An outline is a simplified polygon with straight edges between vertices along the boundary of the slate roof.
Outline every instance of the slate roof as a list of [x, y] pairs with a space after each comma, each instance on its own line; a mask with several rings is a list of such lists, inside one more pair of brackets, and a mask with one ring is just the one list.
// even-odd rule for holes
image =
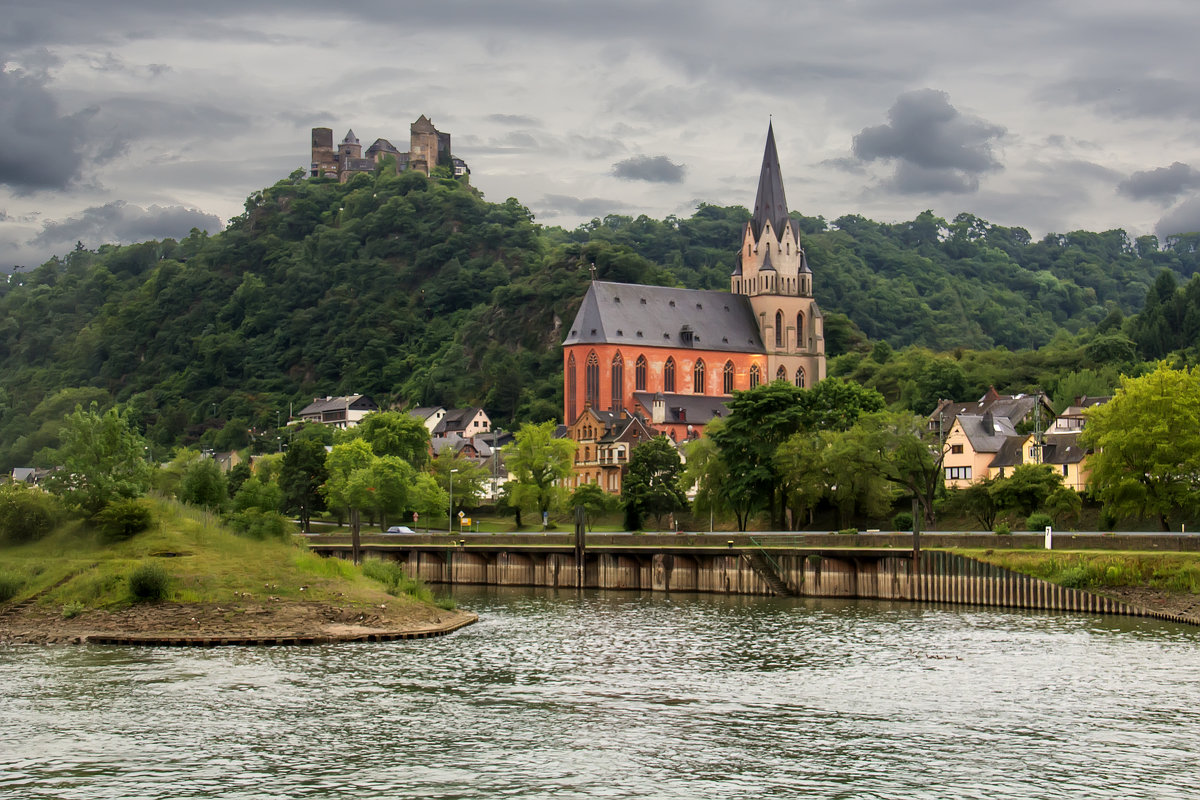
[[320, 398], [315, 398], [313, 402], [299, 412], [297, 416], [306, 416], [336, 410], [345, 410], [355, 407], [360, 409], [376, 407], [374, 402], [364, 395], [343, 396]]
[[957, 418], [975, 453], [999, 452], [1007, 437], [1015, 436], [1016, 432], [1011, 421], [1003, 417], [996, 417], [988, 413], [981, 415], [960, 414]]
[[760, 176], [751, 224], [755, 240], [759, 238], [766, 223], [770, 222], [774, 235], [779, 238], [788, 220], [788, 210], [773, 130], [773, 125], [769, 124]]
[[1023, 463], [1022, 451], [1025, 441], [1030, 437], [1017, 435], [1006, 438], [993, 459], [989, 464], [989, 467], [1014, 467]]
[[427, 420], [433, 416], [444, 408], [440, 406], [434, 407], [417, 407], [409, 410], [407, 414], [423, 421]]
[[[962, 415], [980, 415], [988, 411], [995, 417], [1003, 417], [1017, 424], [1031, 413], [1037, 404], [1039, 395], [1035, 394], [1001, 395], [992, 387], [979, 400], [971, 402], [961, 402], [942, 400], [928, 418], [933, 423], [943, 414], [947, 431], [955, 418]], [[1043, 425], [1048, 425], [1052, 418], [1052, 413], [1042, 402], [1047, 413], [1043, 420]]]
[[1059, 465], [1080, 463], [1087, 454], [1087, 449], [1078, 443], [1078, 434], [1058, 434], [1056, 435], [1047, 435], [1044, 439], [1042, 454], [1042, 463]]
[[[665, 401], [666, 412], [664, 423], [677, 424], [706, 424], [714, 418], [728, 416], [729, 411], [722, 398], [704, 395], [679, 394], [675, 393], [667, 394], [657, 393], [662, 395]], [[656, 393], [644, 392], [633, 392], [633, 399], [644, 408], [643, 415], [652, 420], [653, 403]]]
[[[717, 291], [682, 289], [596, 281], [592, 282], [563, 344], [613, 344], [640, 347], [666, 347], [735, 352], [765, 352], [748, 297]], [[684, 344], [680, 334], [685, 325], [690, 326], [693, 338], [692, 345]]]
[[342, 143], [345, 144], [359, 144], [359, 141], [355, 135], [352, 129], [350, 129], [347, 134]]

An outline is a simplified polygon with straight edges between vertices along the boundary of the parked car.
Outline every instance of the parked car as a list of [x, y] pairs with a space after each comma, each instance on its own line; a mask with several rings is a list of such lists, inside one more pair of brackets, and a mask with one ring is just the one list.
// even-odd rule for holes
[[387, 529], [386, 533], [393, 534], [411, 534], [415, 532], [412, 529], [406, 526], [392, 526]]

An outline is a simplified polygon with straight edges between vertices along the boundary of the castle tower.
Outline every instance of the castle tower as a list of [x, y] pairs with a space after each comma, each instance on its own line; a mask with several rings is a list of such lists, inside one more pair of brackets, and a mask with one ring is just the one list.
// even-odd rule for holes
[[349, 163], [351, 159], [360, 159], [362, 156], [362, 148], [361, 144], [351, 128], [343, 140], [338, 147], [338, 162], [344, 167]]
[[[428, 176], [433, 168], [438, 166], [441, 141], [439, 133], [430, 120], [423, 113], [410, 127], [410, 143], [409, 168], [420, 170]], [[449, 157], [449, 134], [445, 134], [444, 144]]]
[[337, 177], [337, 160], [334, 155], [333, 140], [333, 131], [329, 128], [317, 127], [312, 129], [312, 144], [310, 172], [310, 177]]
[[823, 335], [823, 320], [812, 294], [812, 274], [801, 246], [799, 227], [789, 216], [772, 125], [769, 125], [752, 219], [747, 224], [731, 278], [731, 293], [748, 296], [753, 309], [768, 357], [766, 380], [784, 379], [806, 388], [825, 377], [825, 349]]

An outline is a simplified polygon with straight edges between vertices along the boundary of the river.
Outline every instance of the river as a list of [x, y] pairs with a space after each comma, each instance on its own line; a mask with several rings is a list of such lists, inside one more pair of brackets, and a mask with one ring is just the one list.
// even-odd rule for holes
[[1147, 620], [945, 606], [686, 595], [488, 589], [457, 591], [460, 605], [480, 613], [480, 622], [446, 638], [379, 644], [197, 650], [77, 646], [0, 646], [0, 797], [9, 798], [662, 798], [1194, 798], [1200, 795], [1200, 629]]

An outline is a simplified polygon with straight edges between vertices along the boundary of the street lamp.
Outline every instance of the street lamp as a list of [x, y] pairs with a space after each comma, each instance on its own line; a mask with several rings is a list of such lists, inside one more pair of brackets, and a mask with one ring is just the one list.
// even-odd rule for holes
[[452, 469], [450, 472], [449, 481], [449, 498], [448, 521], [447, 523], [449, 535], [453, 533], [452, 519], [453, 519], [453, 473], [457, 471]]

